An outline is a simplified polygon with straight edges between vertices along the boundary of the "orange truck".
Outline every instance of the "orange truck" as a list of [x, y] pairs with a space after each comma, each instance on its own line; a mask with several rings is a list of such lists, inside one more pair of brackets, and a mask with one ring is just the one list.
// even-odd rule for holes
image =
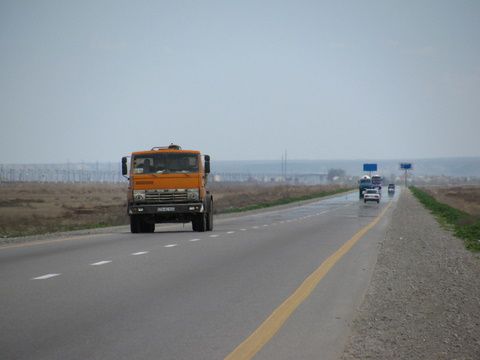
[[122, 174], [128, 178], [129, 184], [127, 199], [131, 233], [149, 233], [154, 232], [156, 223], [185, 223], [192, 222], [193, 231], [205, 232], [213, 230], [213, 196], [207, 188], [208, 175], [210, 171], [210, 157], [195, 150], [182, 150], [180, 146], [172, 144], [165, 147], [155, 147], [147, 151], [132, 152], [129, 165], [126, 157], [122, 157]]

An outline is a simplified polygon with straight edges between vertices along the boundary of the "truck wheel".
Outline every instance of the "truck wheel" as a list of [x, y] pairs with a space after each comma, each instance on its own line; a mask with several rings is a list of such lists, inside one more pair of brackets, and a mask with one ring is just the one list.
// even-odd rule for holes
[[148, 223], [141, 217], [143, 216], [137, 216], [134, 215], [130, 216], [130, 227], [131, 233], [153, 233], [155, 229], [155, 224], [153, 223]]
[[206, 231], [206, 215], [207, 214], [203, 213], [195, 216], [195, 217], [192, 221], [192, 227], [193, 231], [199, 232], [203, 232]]
[[212, 200], [209, 211], [207, 215], [206, 224], [206, 230], [208, 231], [212, 231], [213, 229], [213, 202]]
[[145, 233], [153, 233], [155, 230], [155, 223], [150, 223], [143, 221], [142, 226], [142, 232]]
[[141, 232], [140, 219], [136, 216], [132, 215], [131, 217], [130, 215], [130, 227], [131, 233], [139, 233]]

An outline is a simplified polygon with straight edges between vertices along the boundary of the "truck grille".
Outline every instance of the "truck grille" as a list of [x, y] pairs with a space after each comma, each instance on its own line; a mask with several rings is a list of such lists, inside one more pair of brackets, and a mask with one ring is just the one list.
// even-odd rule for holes
[[146, 190], [145, 197], [145, 202], [160, 203], [179, 203], [188, 202], [187, 191], [183, 189], [163, 189], [161, 190]]

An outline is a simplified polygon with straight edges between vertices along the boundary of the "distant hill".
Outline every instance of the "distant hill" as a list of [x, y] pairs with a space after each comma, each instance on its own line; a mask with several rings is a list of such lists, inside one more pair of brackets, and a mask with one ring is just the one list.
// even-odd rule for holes
[[[289, 160], [287, 166], [288, 173], [303, 174], [311, 173], [326, 174], [330, 168], [339, 168], [345, 170], [348, 175], [358, 175], [363, 174], [363, 163], [378, 163], [378, 172], [384, 175], [400, 174], [399, 166], [400, 162], [410, 162], [414, 165], [412, 173], [416, 175], [453, 176], [469, 176], [480, 177], [480, 157], [469, 157], [465, 158], [445, 158], [423, 159], [410, 160], [406, 159], [398, 160], [380, 160], [376, 161], [371, 159], [363, 160]], [[212, 171], [217, 173], [281, 174], [281, 161], [216, 161], [212, 160]]]

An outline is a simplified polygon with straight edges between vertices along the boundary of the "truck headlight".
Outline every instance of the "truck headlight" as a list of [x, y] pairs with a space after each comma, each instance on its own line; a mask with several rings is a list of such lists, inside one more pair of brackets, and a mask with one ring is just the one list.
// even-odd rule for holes
[[145, 195], [145, 190], [133, 190], [133, 197], [134, 201], [144, 201], [146, 196]]
[[199, 198], [199, 190], [197, 189], [187, 189], [187, 199], [190, 200], [198, 200]]

